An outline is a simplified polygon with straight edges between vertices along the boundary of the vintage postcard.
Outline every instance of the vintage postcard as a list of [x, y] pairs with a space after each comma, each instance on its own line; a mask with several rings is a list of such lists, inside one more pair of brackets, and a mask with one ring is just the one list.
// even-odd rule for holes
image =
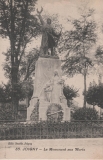
[[102, 19], [103, 15], [103, 0], [1, 0], [0, 3], [0, 60], [0, 159], [103, 159], [103, 23]]

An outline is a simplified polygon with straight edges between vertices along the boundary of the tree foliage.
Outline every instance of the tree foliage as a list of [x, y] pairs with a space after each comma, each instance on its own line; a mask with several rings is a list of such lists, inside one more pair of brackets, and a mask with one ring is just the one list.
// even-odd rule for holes
[[[33, 93], [33, 86], [32, 79], [29, 79], [29, 80], [21, 82], [21, 83], [19, 82], [16, 86], [16, 91], [15, 89], [16, 93], [16, 96], [17, 100], [21, 101], [22, 100], [23, 100], [28, 97], [30, 99]], [[0, 87], [0, 103], [8, 103], [10, 102], [11, 104], [12, 92], [12, 88], [10, 83], [6, 83], [8, 84], [2, 84]]]
[[98, 46], [96, 51], [95, 58], [95, 70], [94, 70], [97, 75], [99, 75], [99, 83], [101, 83], [101, 79], [103, 75], [102, 68], [103, 70], [103, 46]]
[[67, 100], [67, 104], [69, 108], [70, 107], [70, 103], [73, 99], [74, 98], [78, 97], [79, 96], [78, 91], [78, 90], [73, 87], [68, 86], [64, 86], [63, 89], [63, 93]]
[[97, 50], [96, 51], [96, 56], [102, 56], [103, 54], [103, 46], [98, 46]]
[[6, 102], [4, 103], [11, 102], [11, 85], [9, 84], [7, 85], [3, 84], [1, 85], [0, 86], [0, 103], [3, 103]]
[[[33, 48], [31, 51], [27, 52], [26, 51], [22, 57], [19, 67], [18, 74], [18, 81], [22, 82], [27, 80], [29, 78], [33, 77], [33, 76], [35, 73], [35, 66], [37, 59], [38, 61], [39, 55], [39, 51], [37, 49]], [[4, 68], [5, 74], [4, 72], [6, 79], [7, 77], [10, 81], [11, 77], [11, 70], [10, 55], [10, 51], [9, 49], [6, 53], [2, 53], [5, 55], [5, 61], [3, 65], [3, 70]]]
[[0, 27], [1, 25], [0, 31], [0, 35], [5, 38], [6, 37], [8, 37], [10, 42], [10, 47], [9, 51], [10, 55], [10, 69], [9, 67], [11, 76], [12, 94], [12, 104], [14, 108], [15, 115], [15, 119], [16, 117], [17, 111], [18, 101], [16, 93], [17, 93], [16, 90], [19, 80], [19, 69], [21, 61], [22, 58], [24, 54], [28, 43], [35, 37], [40, 33], [40, 26], [36, 17], [36, 16], [33, 15], [33, 11], [35, 10], [35, 5], [37, 1], [38, 0], [10, 0], [4, 1], [6, 0], [1, 0], [0, 3], [0, 15], [1, 13], [0, 20]]
[[[91, 59], [87, 57], [77, 56], [70, 56], [70, 57], [63, 61], [63, 65], [62, 68], [66, 74], [68, 74], [70, 76], [74, 76], [76, 74], [80, 74], [85, 75], [83, 74], [87, 73], [88, 66], [90, 69], [93, 65], [92, 60]], [[85, 69], [84, 62], [86, 64], [86, 68]]]
[[95, 106], [96, 105], [102, 108], [103, 108], [103, 84], [101, 84], [97, 85], [96, 82], [93, 86], [91, 83], [90, 87], [89, 87], [87, 92], [86, 93], [86, 100], [88, 104]]
[[22, 48], [18, 48], [22, 45], [23, 45], [22, 43], [26, 44], [32, 37], [33, 35], [34, 37], [36, 36], [38, 32], [37, 31], [39, 26], [37, 22], [37, 18], [36, 17], [32, 15], [32, 13], [35, 9], [35, 5], [37, 1], [38, 0], [10, 0], [4, 1], [6, 0], [1, 0], [0, 3], [0, 8], [1, 16], [0, 20], [1, 28], [0, 33], [3, 37], [8, 36], [11, 41], [11, 32], [13, 29], [13, 38], [15, 46], [15, 51], [18, 52]]
[[[38, 21], [37, 20], [36, 16], [33, 16], [32, 13], [34, 11], [36, 2], [37, 0], [15, 0], [9, 0], [7, 1], [1, 0], [0, 5], [1, 16], [0, 21], [1, 27], [0, 34], [2, 37], [7, 36], [5, 37], [9, 37], [10, 43], [10, 48], [6, 54], [7, 57], [6, 61], [9, 57], [10, 63], [10, 69], [8, 66], [8, 69], [12, 76], [13, 75], [16, 73], [18, 77], [19, 64], [20, 65], [22, 58], [25, 53], [26, 47], [29, 42], [30, 44], [30, 42], [32, 38], [37, 36], [40, 32], [40, 26]], [[12, 72], [13, 70], [14, 67], [14, 72]], [[13, 49], [13, 54], [12, 52]], [[7, 67], [6, 68], [7, 70]]]
[[12, 120], [14, 120], [14, 115], [13, 115], [11, 103], [6, 103], [8, 102], [0, 104], [0, 120], [6, 121], [5, 120], [7, 121]]
[[[87, 13], [85, 14], [81, 14], [81, 18], [77, 19], [74, 19], [71, 23], [73, 27], [73, 29], [69, 31], [66, 31], [63, 35], [61, 39], [60, 48], [59, 46], [60, 53], [62, 52], [64, 53], [65, 51], [65, 60], [64, 58], [62, 67], [65, 73], [69, 76], [73, 76], [76, 74], [82, 74], [84, 77], [84, 93], [86, 93], [86, 77], [88, 73], [88, 68], [92, 67], [93, 65], [92, 60], [89, 55], [90, 54], [90, 50], [92, 47], [96, 42], [96, 34], [95, 32], [96, 28], [96, 24], [92, 19], [93, 10], [89, 9]], [[86, 107], [86, 103], [85, 94], [84, 95], [84, 107]]]
[[67, 55], [66, 53], [66, 59], [69, 55], [70, 57], [70, 52], [72, 56], [73, 55], [79, 56], [80, 54], [80, 56], [84, 54], [88, 54], [91, 47], [96, 41], [96, 36], [95, 32], [96, 26], [95, 20], [94, 22], [92, 19], [93, 10], [91, 10], [89, 9], [87, 14], [86, 15], [84, 14], [81, 15], [81, 18], [77, 19], [74, 19], [71, 23], [73, 27], [73, 29], [69, 31], [66, 31], [63, 35], [62, 39], [60, 40], [62, 40], [60, 48], [60, 52], [65, 51], [66, 51]]
[[[80, 108], [76, 110], [73, 114], [73, 119], [76, 120], [86, 120], [84, 119], [89, 120], [97, 120], [98, 118], [98, 113], [95, 109], [89, 108]], [[86, 112], [86, 116], [85, 118], [85, 114]]]

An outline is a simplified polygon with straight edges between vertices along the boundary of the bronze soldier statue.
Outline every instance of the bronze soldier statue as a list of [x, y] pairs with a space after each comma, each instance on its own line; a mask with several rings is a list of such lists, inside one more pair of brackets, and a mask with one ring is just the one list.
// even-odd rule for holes
[[40, 51], [41, 55], [48, 55], [48, 51], [50, 48], [51, 52], [51, 56], [54, 56], [55, 55], [54, 50], [54, 49], [56, 46], [58, 40], [59, 40], [61, 33], [60, 34], [56, 34], [52, 26], [51, 25], [51, 19], [49, 18], [47, 19], [47, 23], [44, 22], [42, 17], [41, 14], [43, 10], [43, 8], [41, 8], [41, 11], [38, 11], [38, 8], [37, 10], [38, 16], [42, 25], [42, 38]]

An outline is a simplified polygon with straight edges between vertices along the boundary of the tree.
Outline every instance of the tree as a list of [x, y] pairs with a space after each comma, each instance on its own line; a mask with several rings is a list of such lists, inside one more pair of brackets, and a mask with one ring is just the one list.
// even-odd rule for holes
[[9, 103], [4, 103], [0, 104], [0, 120], [4, 121], [11, 120], [9, 121], [14, 120], [14, 116], [12, 110], [11, 104]]
[[1, 28], [0, 31], [0, 35], [5, 38], [6, 37], [8, 37], [10, 42], [10, 51], [9, 49], [10, 54], [10, 58], [11, 68], [10, 72], [11, 76], [12, 94], [12, 101], [13, 109], [15, 116], [15, 120], [17, 116], [18, 101], [18, 99], [16, 96], [16, 90], [18, 83], [19, 79], [18, 74], [19, 69], [21, 60], [25, 52], [26, 47], [29, 42], [30, 42], [32, 38], [36, 36], [40, 33], [40, 29], [39, 24], [36, 17], [32, 15], [33, 10], [34, 12], [36, 1], [38, 0], [12, 0], [4, 1], [6, 0], [1, 0], [0, 3], [0, 10], [1, 14], [0, 21]]
[[[33, 50], [28, 53], [25, 52], [22, 58], [19, 66], [18, 77], [18, 85], [17, 83], [15, 90], [16, 88], [16, 98], [18, 98], [18, 101], [24, 100], [25, 98], [28, 99], [28, 104], [29, 106], [29, 102], [31, 98], [33, 91], [33, 78], [35, 74], [35, 67], [36, 61], [37, 61], [39, 56], [39, 52], [38, 50], [34, 48]], [[10, 73], [11, 69], [10, 60], [10, 56], [9, 52], [3, 54], [6, 56], [5, 62], [3, 68], [4, 69], [6, 78], [11, 79], [11, 75]], [[8, 87], [8, 84], [4, 85], [6, 86], [7, 85]], [[9, 85], [11, 84], [9, 81]], [[10, 93], [11, 95], [11, 92]]]
[[95, 58], [96, 71], [97, 70], [96, 74], [99, 75], [99, 82], [100, 84], [102, 79], [103, 73], [102, 71], [103, 67], [103, 46], [98, 46], [96, 52], [95, 56], [96, 60]]
[[72, 98], [76, 98], [78, 95], [78, 90], [73, 87], [68, 86], [64, 86], [63, 89], [63, 93], [67, 100], [67, 104], [69, 108], [70, 106], [70, 102], [74, 99]]
[[0, 84], [0, 103], [6, 103], [11, 102], [11, 85], [10, 84], [4, 85], [6, 84], [2, 84], [1, 86]]
[[85, 14], [81, 14], [81, 15], [80, 19], [76, 19], [71, 22], [73, 29], [69, 31], [66, 31], [63, 35], [61, 39], [60, 47], [59, 48], [60, 52], [66, 53], [65, 56], [65, 60], [64, 58], [62, 67], [65, 73], [70, 76], [74, 76], [76, 74], [82, 74], [84, 78], [84, 93], [83, 91], [84, 97], [84, 103], [83, 105], [86, 109], [86, 80], [88, 72], [88, 69], [93, 66], [92, 60], [90, 58], [89, 53], [90, 55], [90, 50], [92, 47], [96, 42], [96, 35], [95, 31], [96, 29], [96, 25], [94, 21], [92, 19], [93, 10], [89, 9], [87, 13]]
[[[23, 82], [29, 79], [30, 78], [32, 78], [35, 72], [35, 66], [37, 59], [38, 61], [39, 55], [39, 51], [37, 49], [33, 48], [31, 51], [27, 52], [24, 53], [20, 62], [18, 73], [18, 81]], [[3, 68], [5, 72], [5, 77], [9, 79], [10, 81], [11, 77], [11, 69], [10, 56], [10, 52], [9, 49], [6, 53], [2, 53], [4, 54], [6, 58], [5, 57], [5, 61], [3, 65]]]
[[86, 92], [86, 100], [88, 104], [93, 105], [93, 109], [96, 104], [96, 97], [97, 99], [96, 94], [97, 94], [96, 91], [96, 84], [95, 86], [91, 84]]
[[[33, 84], [31, 79], [28, 80], [30, 81], [24, 81], [22, 84], [22, 82], [18, 84], [17, 89], [16, 87], [16, 91], [17, 95], [16, 96], [19, 101], [23, 100], [28, 97], [30, 97], [31, 98], [33, 90]], [[0, 85], [0, 103], [11, 103], [12, 97], [12, 88], [10, 83], [6, 83], [8, 84], [4, 84]]]
[[[98, 113], [95, 109], [89, 108], [80, 108], [76, 110], [73, 114], [73, 119], [76, 120], [85, 120], [85, 117], [86, 119], [87, 120], [97, 120], [98, 118]], [[86, 112], [86, 117], [84, 115], [85, 115], [85, 110]]]
[[87, 92], [86, 93], [86, 100], [88, 104], [95, 106], [96, 105], [101, 108], [103, 108], [103, 85], [101, 82], [98, 86], [95, 82], [95, 84], [91, 84], [90, 87], [89, 87]]

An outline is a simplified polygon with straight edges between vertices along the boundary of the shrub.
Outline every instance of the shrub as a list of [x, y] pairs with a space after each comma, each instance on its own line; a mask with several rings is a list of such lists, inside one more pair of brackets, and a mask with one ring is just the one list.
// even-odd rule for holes
[[13, 111], [11, 105], [11, 103], [3, 103], [1, 104], [0, 105], [0, 120], [13, 120], [14, 119], [13, 115]]
[[73, 119], [76, 120], [86, 120], [84, 119], [91, 120], [97, 120], [98, 118], [98, 113], [95, 109], [91, 108], [80, 108], [76, 110], [73, 114]]
[[89, 86], [87, 93], [86, 91], [86, 99], [87, 103], [94, 106], [97, 105], [99, 107], [103, 108], [103, 84], [98, 84], [100, 85], [95, 84], [91, 84], [90, 88]]
[[66, 99], [67, 99], [67, 104], [69, 108], [71, 103], [70, 102], [70, 101], [79, 96], [78, 91], [75, 87], [74, 89], [74, 86], [70, 87], [71, 86], [64, 86], [63, 89], [63, 93]]

